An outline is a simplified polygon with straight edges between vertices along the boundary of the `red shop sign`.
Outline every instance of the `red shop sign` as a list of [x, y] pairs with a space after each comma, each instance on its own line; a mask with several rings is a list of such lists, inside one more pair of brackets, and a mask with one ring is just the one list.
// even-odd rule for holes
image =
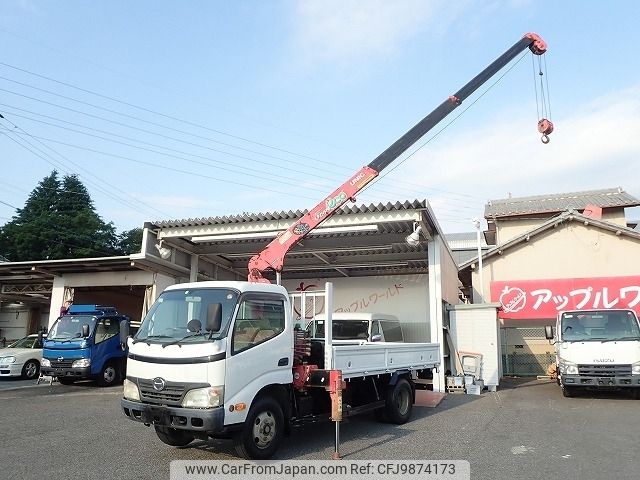
[[602, 277], [559, 279], [535, 280], [491, 281], [491, 301], [501, 303], [502, 309], [499, 313], [500, 318], [509, 319], [532, 319], [555, 318], [558, 312], [566, 310], [575, 310], [613, 308], [631, 308], [640, 316], [640, 276], [628, 276], [624, 277]]

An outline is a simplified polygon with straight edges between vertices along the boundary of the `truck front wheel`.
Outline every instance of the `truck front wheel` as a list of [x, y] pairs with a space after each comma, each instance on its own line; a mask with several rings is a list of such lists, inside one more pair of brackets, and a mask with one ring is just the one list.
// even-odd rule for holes
[[569, 398], [574, 397], [576, 393], [576, 387], [566, 386], [567, 385], [562, 385], [562, 393], [564, 397]]
[[110, 362], [104, 365], [97, 379], [99, 385], [103, 387], [111, 386], [117, 383], [119, 379], [119, 372], [117, 367], [114, 363]]
[[384, 413], [384, 418], [393, 423], [398, 424], [403, 424], [407, 422], [411, 415], [413, 404], [413, 392], [411, 386], [407, 380], [403, 378], [398, 380], [394, 387], [389, 389], [387, 393], [386, 402]]
[[194, 440], [194, 436], [186, 431], [160, 426], [155, 426], [155, 430], [158, 437], [162, 442], [168, 445], [178, 447], [186, 446]]
[[283, 437], [284, 425], [284, 417], [282, 409], [279, 403], [274, 399], [270, 397], [264, 397], [256, 401], [256, 402], [251, 408], [243, 427], [234, 437], [234, 445], [237, 453], [244, 458], [262, 460], [270, 458], [276, 451]]

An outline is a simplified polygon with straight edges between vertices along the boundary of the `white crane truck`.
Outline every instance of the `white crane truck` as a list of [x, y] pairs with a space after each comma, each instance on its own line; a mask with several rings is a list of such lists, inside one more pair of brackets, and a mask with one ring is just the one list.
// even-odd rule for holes
[[[174, 446], [185, 446], [196, 438], [232, 438], [240, 456], [265, 460], [274, 454], [285, 433], [295, 424], [326, 418], [336, 421], [336, 456], [338, 455], [339, 423], [343, 416], [373, 410], [383, 419], [400, 425], [409, 419], [415, 398], [414, 373], [437, 367], [440, 357], [438, 344], [370, 342], [333, 345], [331, 339], [331, 317], [326, 320], [326, 343], [314, 346], [303, 330], [295, 330], [288, 294], [279, 281], [286, 253], [378, 176], [380, 172], [442, 120], [491, 77], [527, 48], [538, 56], [546, 52], [546, 43], [536, 34], [528, 33], [456, 93], [448, 98], [373, 161], [359, 170], [341, 186], [281, 234], [250, 260], [248, 282], [203, 282], [175, 285], [167, 288], [158, 298], [145, 317], [135, 338], [128, 338], [126, 325], [121, 328], [121, 341], [129, 350], [122, 408], [127, 418], [153, 427], [161, 441]], [[551, 122], [542, 118], [537, 126], [546, 141], [553, 128]], [[262, 275], [270, 270], [275, 271], [278, 285], [273, 285]], [[332, 313], [332, 301], [328, 293], [327, 312]]]

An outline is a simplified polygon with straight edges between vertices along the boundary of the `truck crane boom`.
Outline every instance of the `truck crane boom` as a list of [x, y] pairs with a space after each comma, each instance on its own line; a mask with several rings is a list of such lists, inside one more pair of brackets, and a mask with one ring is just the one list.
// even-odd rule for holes
[[[260, 252], [251, 258], [248, 265], [249, 274], [247, 279], [251, 282], [270, 283], [262, 274], [270, 268], [277, 272], [282, 272], [285, 256], [293, 247], [313, 230], [330, 217], [349, 200], [355, 201], [355, 195], [376, 178], [379, 173], [446, 117], [466, 99], [523, 51], [528, 47], [535, 56], [545, 54], [547, 47], [546, 43], [537, 33], [527, 33], [492, 63], [454, 94], [449, 97], [371, 162], [359, 170], [321, 202], [273, 240]], [[538, 122], [538, 129], [543, 135], [543, 143], [549, 142], [547, 135], [553, 131], [553, 125], [548, 119], [543, 119]]]

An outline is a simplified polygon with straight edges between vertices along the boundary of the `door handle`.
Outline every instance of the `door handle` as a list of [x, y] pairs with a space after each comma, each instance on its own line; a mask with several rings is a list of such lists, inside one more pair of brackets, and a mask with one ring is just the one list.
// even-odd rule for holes
[[287, 366], [289, 362], [288, 356], [283, 358], [279, 359], [278, 364], [278, 366]]

